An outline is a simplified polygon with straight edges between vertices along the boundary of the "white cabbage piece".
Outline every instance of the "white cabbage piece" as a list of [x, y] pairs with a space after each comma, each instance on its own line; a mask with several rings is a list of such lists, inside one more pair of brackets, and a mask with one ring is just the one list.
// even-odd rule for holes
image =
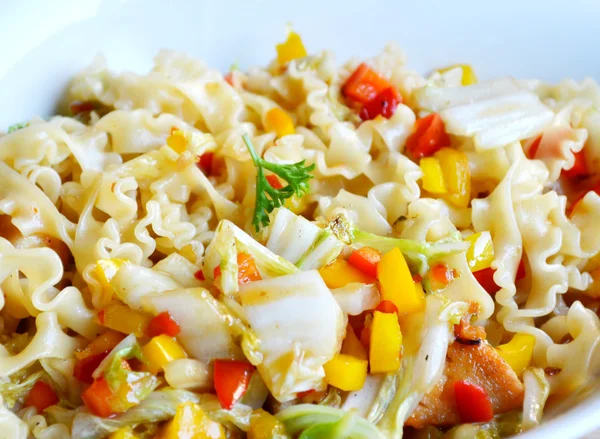
[[141, 303], [141, 299], [148, 294], [176, 289], [182, 287], [179, 283], [175, 281], [169, 276], [157, 270], [148, 268], [133, 264], [124, 264], [113, 277], [110, 282], [113, 287], [118, 298], [133, 309], [140, 309]]
[[544, 370], [540, 368], [528, 368], [523, 373], [523, 380], [525, 391], [523, 407], [522, 424], [523, 429], [527, 430], [539, 425], [542, 418], [544, 408], [550, 392], [550, 385], [546, 377]]
[[282, 403], [295, 398], [297, 392], [313, 389], [321, 390], [325, 389], [323, 364], [330, 360], [339, 350], [344, 336], [347, 319], [316, 269], [305, 272], [251, 282], [240, 287], [239, 298], [250, 325], [260, 340], [260, 349], [264, 359], [262, 364], [258, 365], [258, 370], [274, 397]]
[[362, 313], [363, 311], [375, 308], [380, 303], [380, 295], [377, 286], [374, 284], [367, 284], [354, 282], [343, 287], [331, 290], [332, 294], [343, 311], [350, 315], [357, 315]]

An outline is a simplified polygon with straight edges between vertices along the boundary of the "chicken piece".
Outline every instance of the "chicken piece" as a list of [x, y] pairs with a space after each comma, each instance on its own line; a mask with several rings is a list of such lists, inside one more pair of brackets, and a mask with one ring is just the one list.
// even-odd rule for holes
[[420, 428], [428, 425], [439, 426], [451, 426], [460, 423], [460, 421], [455, 402], [454, 385], [456, 381], [466, 380], [484, 389], [490, 398], [495, 414], [507, 412], [521, 407], [523, 402], [524, 388], [518, 377], [506, 362], [488, 342], [482, 341], [477, 345], [471, 345], [455, 342], [449, 346], [444, 374], [429, 393], [425, 395], [423, 399], [407, 421], [405, 425]]

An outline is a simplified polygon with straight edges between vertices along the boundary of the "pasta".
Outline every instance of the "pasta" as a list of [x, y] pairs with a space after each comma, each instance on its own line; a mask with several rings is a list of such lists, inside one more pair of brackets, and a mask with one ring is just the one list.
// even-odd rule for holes
[[600, 370], [600, 235], [597, 221], [600, 216], [600, 88], [592, 79], [555, 85], [506, 78], [479, 83], [469, 65], [452, 66], [424, 77], [408, 68], [402, 50], [389, 44], [379, 56], [361, 63], [353, 59], [339, 68], [329, 51], [308, 56], [299, 36], [290, 30], [287, 41], [277, 46], [278, 58], [265, 67], [223, 74], [180, 52], [160, 51], [149, 74], [113, 73], [101, 57], [74, 78], [67, 93], [65, 114], [14, 126], [0, 136], [0, 398], [0, 438], [20, 439], [87, 438], [177, 438], [182, 431], [194, 431], [195, 437], [294, 438], [298, 437], [411, 438], [423, 428], [439, 437], [474, 437], [479, 430], [497, 437], [535, 427], [541, 420], [545, 403], [583, 390]]

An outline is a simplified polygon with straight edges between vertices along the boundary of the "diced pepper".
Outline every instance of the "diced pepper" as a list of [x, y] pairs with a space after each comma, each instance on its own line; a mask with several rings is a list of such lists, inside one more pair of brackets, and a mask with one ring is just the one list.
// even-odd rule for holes
[[449, 202], [458, 207], [468, 207], [471, 193], [471, 177], [468, 159], [465, 153], [451, 148], [443, 148], [436, 152], [435, 156], [440, 162], [448, 192], [444, 197]]
[[192, 402], [184, 402], [177, 407], [175, 415], [162, 432], [161, 439], [226, 439], [224, 428], [218, 423], [209, 418], [199, 405]]
[[[483, 288], [491, 295], [493, 295], [501, 289], [495, 282], [493, 278], [495, 270], [490, 267], [484, 269], [477, 271], [473, 273], [474, 276]], [[525, 266], [523, 260], [521, 260], [518, 267], [515, 277], [515, 281], [523, 279], [526, 275], [526, 271]]]
[[110, 352], [116, 345], [122, 341], [125, 337], [122, 333], [112, 330], [107, 330], [107, 331], [99, 335], [92, 341], [81, 351], [75, 353], [75, 357], [79, 359], [85, 358], [89, 356]]
[[[261, 280], [262, 278], [257, 268], [253, 257], [246, 253], [241, 252], [237, 254], [238, 272], [238, 284], [242, 285], [256, 280]], [[213, 272], [213, 276], [215, 279], [221, 275], [221, 271], [220, 266], [217, 266]]]
[[142, 348], [142, 352], [148, 363], [148, 368], [152, 374], [156, 374], [162, 370], [165, 365], [174, 360], [183, 358], [187, 358], [187, 354], [181, 346], [175, 339], [163, 334], [153, 338]]
[[103, 309], [99, 315], [100, 323], [106, 327], [125, 334], [135, 334], [138, 338], [144, 335], [150, 321], [151, 317], [143, 312], [137, 311], [125, 305], [119, 304], [110, 304], [107, 308]]
[[264, 126], [266, 131], [271, 132], [275, 132], [278, 137], [282, 137], [286, 135], [294, 134], [295, 130], [293, 121], [289, 115], [285, 111], [278, 107], [274, 107], [266, 113], [265, 117]]
[[436, 264], [431, 267], [431, 275], [433, 281], [444, 286], [448, 285], [454, 278], [454, 271], [445, 264]]
[[392, 302], [387, 300], [383, 300], [377, 305], [376, 310], [380, 312], [387, 313], [398, 313], [398, 310], [396, 306]]
[[166, 311], [159, 314], [150, 321], [147, 332], [149, 337], [154, 337], [159, 335], [164, 334], [171, 337], [174, 337], [178, 335], [180, 331], [180, 328], [177, 322], [173, 319], [168, 311]]
[[570, 169], [562, 171], [561, 176], [570, 179], [580, 179], [585, 177], [590, 173], [586, 164], [585, 153], [583, 149], [581, 151], [573, 153], [575, 158], [574, 165]]
[[279, 189], [283, 188], [283, 186], [277, 175], [273, 174], [269, 174], [271, 175], [266, 176], [266, 178], [269, 184], [275, 189]]
[[360, 390], [363, 386], [365, 382], [367, 373], [368, 361], [344, 354], [336, 354], [333, 359], [324, 364], [325, 378], [326, 383], [344, 391], [351, 391]]
[[362, 63], [345, 82], [342, 88], [342, 93], [346, 96], [364, 105], [376, 98], [381, 93], [392, 85], [385, 79], [380, 76], [366, 64]]
[[342, 354], [346, 354], [360, 359], [367, 360], [368, 358], [368, 354], [364, 346], [361, 342], [357, 337], [352, 327], [348, 325], [345, 338], [342, 343], [341, 352]]
[[489, 397], [484, 389], [467, 381], [458, 381], [454, 383], [454, 389], [456, 405], [461, 422], [465, 423], [488, 422], [492, 420], [493, 416], [493, 408]]
[[320, 268], [319, 272], [326, 284], [331, 289], [340, 288], [350, 283], [361, 283], [370, 284], [375, 283], [375, 279], [367, 275], [360, 270], [351, 265], [346, 261], [342, 259], [337, 259], [329, 264]]
[[377, 266], [382, 257], [382, 253], [378, 250], [371, 247], [362, 247], [352, 253], [348, 259], [348, 263], [361, 271], [367, 275], [374, 278], [377, 276]]
[[395, 112], [397, 107], [402, 101], [402, 99], [395, 87], [391, 86], [382, 91], [374, 98], [365, 104], [361, 109], [359, 114], [362, 120], [371, 120], [380, 115], [388, 119], [392, 117]]
[[214, 156], [214, 152], [206, 152], [200, 156], [198, 163], [198, 166], [203, 173], [208, 176], [212, 175], [213, 169]]
[[250, 380], [255, 369], [253, 365], [247, 362], [222, 359], [214, 360], [214, 384], [217, 395], [222, 407], [227, 410], [231, 409], [234, 405], [247, 391]]
[[113, 410], [110, 404], [110, 402], [114, 395], [107, 382], [103, 377], [95, 380], [91, 386], [82, 393], [81, 397], [84, 403], [93, 414], [100, 417], [108, 417], [113, 414]]
[[250, 418], [250, 427], [247, 433], [247, 439], [271, 439], [277, 437], [283, 438], [287, 436], [284, 425], [278, 421], [276, 417], [262, 409], [258, 409], [253, 412]]
[[122, 427], [110, 435], [108, 439], [137, 439], [138, 437], [133, 432], [132, 428], [130, 427]]
[[58, 403], [59, 399], [52, 387], [45, 382], [38, 379], [35, 383], [24, 400], [24, 407], [35, 407], [38, 413], [42, 413], [47, 408]]
[[286, 41], [276, 46], [277, 54], [277, 60], [279, 65], [284, 65], [293, 60], [306, 57], [307, 53], [301, 38], [297, 33], [293, 32], [289, 32]]
[[108, 303], [112, 297], [113, 293], [113, 288], [110, 282], [121, 266], [127, 262], [125, 259], [112, 258], [110, 259], [98, 260], [94, 268], [91, 273], [98, 281], [104, 289], [104, 296], [102, 300], [102, 304]]
[[169, 147], [179, 154], [185, 152], [187, 148], [187, 140], [183, 131], [176, 128], [172, 128], [170, 136], [167, 138], [166, 142]]
[[465, 240], [469, 243], [470, 246], [466, 254], [468, 264], [471, 271], [474, 272], [490, 267], [490, 266], [494, 259], [494, 248], [490, 232], [485, 231], [468, 236]]
[[497, 346], [497, 351], [511, 367], [519, 377], [525, 369], [531, 365], [535, 343], [535, 336], [528, 334], [523, 334], [519, 333], [514, 335], [512, 339], [507, 343]]
[[371, 373], [382, 373], [395, 372], [400, 366], [400, 356], [402, 344], [402, 335], [397, 315], [384, 313], [374, 311], [371, 333], [369, 358]]
[[405, 259], [401, 252], [398, 248], [395, 248], [383, 256], [377, 267], [377, 271], [381, 292], [381, 296], [382, 300], [389, 300], [395, 305], [400, 313], [412, 313], [422, 310], [425, 304], [425, 299], [415, 288], [415, 284]]
[[444, 194], [448, 192], [446, 186], [440, 162], [436, 157], [426, 157], [421, 159], [419, 164], [422, 172], [423, 172], [423, 177], [422, 181], [423, 189], [433, 194]]
[[[434, 113], [416, 121], [413, 133], [409, 137], [406, 142], [406, 148], [414, 157], [419, 158], [433, 155], [434, 153], [442, 148], [450, 145], [450, 139], [445, 130], [445, 126], [439, 114]], [[443, 162], [441, 167], [444, 167]]]
[[307, 197], [303, 197], [305, 196], [299, 197], [294, 194], [293, 196], [285, 200], [284, 205], [287, 209], [298, 215], [300, 215], [306, 208], [308, 204]]
[[478, 81], [473, 69], [470, 65], [466, 64], [457, 64], [459, 65], [454, 65], [438, 70], [441, 74], [455, 68], [460, 68], [462, 71], [461, 85], [466, 86], [476, 84]]
[[93, 373], [108, 354], [110, 352], [108, 351], [92, 355], [79, 359], [75, 364], [73, 371], [73, 376], [80, 381], [88, 384], [92, 384], [94, 380]]
[[195, 278], [200, 281], [204, 281], [205, 279], [205, 278], [204, 274], [202, 270], [199, 270], [195, 272], [194, 275]]
[[92, 101], [74, 101], [70, 104], [69, 108], [71, 112], [74, 116], [79, 114], [82, 113], [91, 111], [96, 109], [97, 105], [97, 103]]

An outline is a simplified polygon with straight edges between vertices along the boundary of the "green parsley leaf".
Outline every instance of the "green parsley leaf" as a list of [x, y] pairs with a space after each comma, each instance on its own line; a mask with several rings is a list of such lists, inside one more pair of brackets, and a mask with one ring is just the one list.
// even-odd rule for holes
[[[314, 177], [310, 174], [316, 166], [313, 164], [305, 167], [305, 160], [292, 164], [276, 164], [266, 161], [258, 156], [249, 137], [246, 133], [243, 139], [249, 151], [253, 161], [257, 169], [256, 186], [256, 195], [255, 210], [253, 220], [253, 224], [257, 232], [264, 226], [268, 225], [270, 221], [269, 214], [276, 208], [282, 206], [285, 200], [293, 196], [302, 197], [310, 191], [309, 180]], [[287, 183], [285, 187], [277, 189], [270, 185], [264, 173], [265, 169], [275, 174]]]
[[7, 133], [9, 134], [20, 129], [24, 128], [28, 126], [28, 122], [24, 122], [20, 123], [17, 123], [12, 125], [8, 127]]

